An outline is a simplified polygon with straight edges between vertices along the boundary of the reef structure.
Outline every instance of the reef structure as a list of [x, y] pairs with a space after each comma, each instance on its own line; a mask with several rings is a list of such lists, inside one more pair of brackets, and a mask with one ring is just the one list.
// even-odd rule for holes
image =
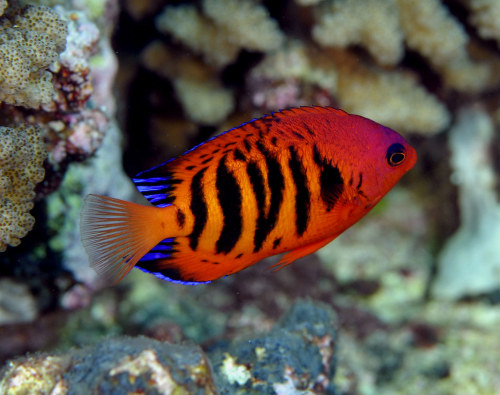
[[[16, 246], [33, 226], [34, 220], [27, 213], [33, 206], [33, 201], [44, 196], [57, 189], [70, 163], [80, 161], [93, 154], [101, 144], [108, 125], [107, 102], [99, 103], [99, 91], [94, 91], [96, 74], [91, 71], [90, 60], [98, 52], [99, 30], [86, 15], [67, 2], [52, 6], [29, 4], [23, 1], [4, 1], [2, 7], [3, 12], [0, 17], [0, 111], [2, 122], [2, 131], [0, 139], [0, 150], [3, 157], [13, 153], [13, 142], [18, 139], [18, 144], [27, 143], [26, 149], [32, 153], [28, 160], [27, 153], [19, 152], [29, 169], [38, 168], [36, 175], [23, 175], [23, 171], [13, 171], [14, 161], [9, 165], [2, 164], [2, 185], [0, 207], [3, 219], [1, 228], [2, 252], [8, 246]], [[13, 228], [12, 222], [17, 222], [17, 230]], [[17, 199], [12, 198], [13, 191], [18, 195]]]

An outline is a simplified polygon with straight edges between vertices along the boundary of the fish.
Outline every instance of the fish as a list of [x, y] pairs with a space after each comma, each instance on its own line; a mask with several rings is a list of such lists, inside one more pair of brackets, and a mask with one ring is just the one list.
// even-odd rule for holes
[[133, 180], [137, 188], [149, 202], [148, 206], [99, 195], [88, 195], [83, 202], [80, 225], [82, 243], [89, 257], [90, 265], [99, 275], [117, 284], [134, 266], [167, 281], [186, 284], [206, 283], [238, 272], [270, 256], [283, 254], [279, 262], [271, 267], [277, 270], [321, 248], [365, 216], [417, 161], [416, 150], [398, 133], [369, 119], [330, 107], [311, 106], [286, 109], [250, 121], [220, 134], [168, 161], [138, 174]]

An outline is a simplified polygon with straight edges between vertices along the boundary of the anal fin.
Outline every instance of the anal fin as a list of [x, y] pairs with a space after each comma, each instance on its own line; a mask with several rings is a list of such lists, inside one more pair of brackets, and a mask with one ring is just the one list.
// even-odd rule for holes
[[235, 253], [226, 255], [213, 252], [199, 247], [195, 251], [190, 248], [188, 238], [180, 236], [172, 240], [166, 239], [158, 245], [165, 245], [165, 251], [158, 250], [158, 246], [154, 248], [137, 263], [136, 267], [144, 271], [152, 274], [161, 279], [176, 283], [188, 284], [192, 285], [210, 282], [219, 278], [235, 273], [256, 262], [255, 258], [252, 254], [248, 255], [243, 254], [235, 255]]

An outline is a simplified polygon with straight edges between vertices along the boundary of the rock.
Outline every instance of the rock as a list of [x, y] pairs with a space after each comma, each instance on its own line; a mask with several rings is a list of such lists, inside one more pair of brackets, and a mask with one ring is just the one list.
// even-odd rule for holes
[[215, 348], [210, 354], [220, 394], [321, 394], [328, 391], [333, 393], [334, 351], [336, 340], [336, 316], [328, 306], [313, 301], [300, 301], [295, 303], [276, 326], [269, 333], [251, 340], [244, 340], [235, 342], [229, 346], [225, 345]]
[[12, 395], [34, 393], [69, 394], [73, 395], [122, 393], [167, 394], [185, 395], [192, 394], [303, 394], [333, 393], [334, 355], [337, 322], [336, 315], [328, 306], [313, 301], [297, 301], [270, 332], [253, 339], [219, 344], [206, 354], [196, 345], [178, 345], [142, 337], [119, 337], [103, 340], [97, 344], [53, 355], [46, 353], [32, 354], [20, 359], [9, 361], [0, 373], [0, 393]]
[[191, 394], [208, 395], [216, 393], [209, 364], [204, 354], [198, 346], [188, 345], [175, 345], [142, 337], [120, 337], [102, 341], [97, 345], [71, 351], [63, 355], [35, 354], [8, 364], [4, 370], [0, 384], [0, 393], [16, 394], [37, 393], [69, 394], [74, 395], [123, 393], [168, 394], [184, 395]]
[[33, 296], [30, 291], [27, 285], [15, 282], [7, 278], [0, 279], [0, 325], [11, 324], [25, 322], [30, 322], [38, 316], [38, 307]]

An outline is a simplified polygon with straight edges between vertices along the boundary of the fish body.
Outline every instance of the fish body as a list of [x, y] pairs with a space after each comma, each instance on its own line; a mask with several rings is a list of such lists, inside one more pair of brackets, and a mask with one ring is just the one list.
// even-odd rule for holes
[[302, 107], [277, 112], [249, 122], [223, 133], [161, 165], [138, 174], [133, 180], [138, 189], [153, 206], [144, 206], [98, 195], [89, 195], [85, 200], [81, 218], [82, 240], [96, 271], [118, 282], [134, 265], [167, 280], [186, 283], [207, 282], [239, 271], [269, 256], [286, 252], [277, 265], [282, 266], [313, 252], [333, 240], [367, 213], [398, 181], [416, 163], [416, 151], [396, 132], [365, 118], [327, 107]]

